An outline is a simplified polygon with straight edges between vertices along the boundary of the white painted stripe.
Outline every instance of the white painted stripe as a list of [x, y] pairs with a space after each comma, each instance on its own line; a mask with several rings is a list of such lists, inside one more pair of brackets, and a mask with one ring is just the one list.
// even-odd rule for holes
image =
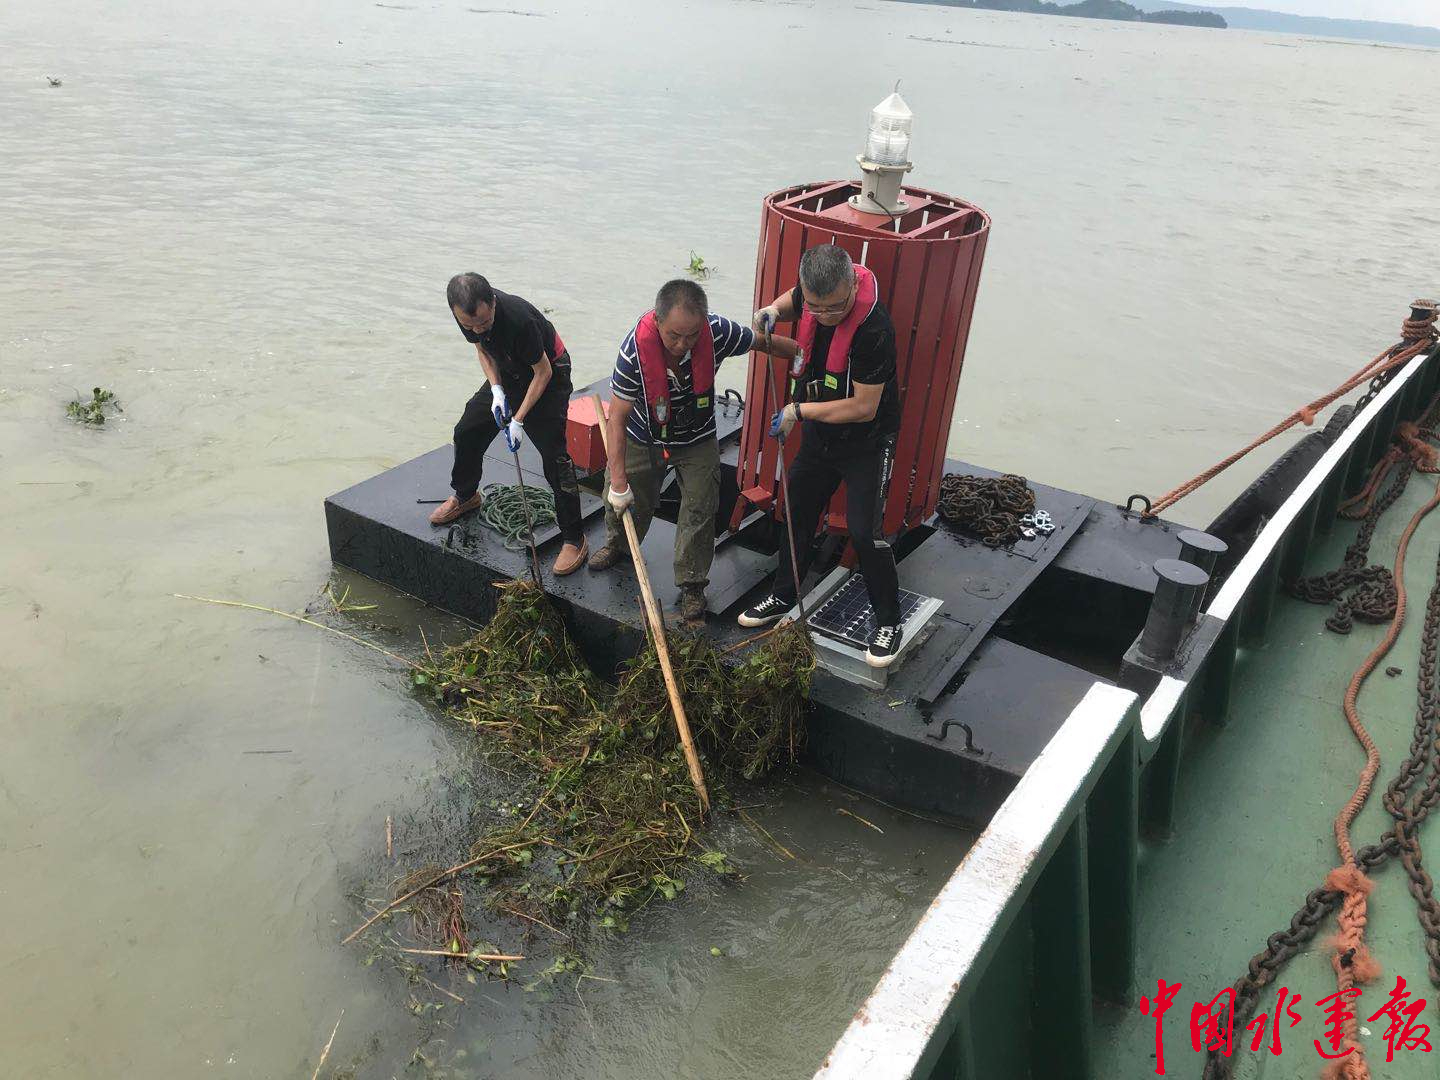
[[815, 1075], [820, 1080], [909, 1080], [934, 1064], [954, 1022], [951, 1006], [985, 967], [1102, 770], [1101, 766], [1133, 721], [1134, 693], [1096, 682], [1021, 779], [882, 975], [881, 979]]
[[1142, 765], [1149, 760], [1165, 731], [1179, 701], [1189, 684], [1169, 676], [1163, 676], [1156, 688], [1141, 707], [1141, 729], [1143, 737], [1140, 753], [1140, 758]]

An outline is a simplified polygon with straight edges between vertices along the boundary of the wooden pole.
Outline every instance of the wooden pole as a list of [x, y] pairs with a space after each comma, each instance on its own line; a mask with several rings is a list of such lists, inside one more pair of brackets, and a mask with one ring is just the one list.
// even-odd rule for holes
[[[630, 508], [626, 507], [621, 516], [643, 599], [642, 605], [656, 650], [679, 736], [692, 780], [703, 812], [708, 814], [710, 802], [702, 770], [672, 667], [660, 609], [653, 592]], [[599, 393], [591, 395], [608, 459], [609, 445], [606, 414]]]

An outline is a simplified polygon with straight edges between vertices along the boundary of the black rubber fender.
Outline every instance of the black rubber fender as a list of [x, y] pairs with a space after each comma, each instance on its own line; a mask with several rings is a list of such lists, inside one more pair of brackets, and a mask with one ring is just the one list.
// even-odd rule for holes
[[1332, 445], [1354, 417], [1356, 411], [1354, 405], [1346, 404], [1339, 407], [1330, 418], [1321, 433], [1327, 445]]
[[[1226, 572], [1243, 555], [1263, 527], [1318, 462], [1335, 438], [1329, 428], [1339, 417], [1339, 411], [1324, 431], [1311, 432], [1290, 448], [1236, 498], [1205, 530], [1230, 546], [1223, 561]], [[1349, 419], [1348, 414], [1338, 427], [1342, 429]]]

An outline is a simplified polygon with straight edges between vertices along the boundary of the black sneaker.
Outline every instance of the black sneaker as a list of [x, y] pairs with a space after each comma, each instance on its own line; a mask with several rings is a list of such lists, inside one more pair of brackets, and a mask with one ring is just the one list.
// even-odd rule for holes
[[875, 668], [888, 667], [896, 658], [901, 642], [901, 628], [896, 625], [879, 626], [871, 635], [865, 657], [867, 664]]
[[772, 593], [763, 600], [742, 612], [738, 618], [739, 625], [746, 627], [760, 627], [775, 622], [789, 612], [793, 604], [782, 600]]

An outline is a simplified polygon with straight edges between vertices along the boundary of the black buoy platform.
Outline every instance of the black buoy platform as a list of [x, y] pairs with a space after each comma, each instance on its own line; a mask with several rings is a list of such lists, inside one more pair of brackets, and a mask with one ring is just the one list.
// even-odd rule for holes
[[[932, 520], [897, 540], [901, 587], [942, 601], [925, 639], [914, 647], [881, 690], [864, 689], [827, 670], [816, 671], [807, 759], [826, 775], [891, 802], [978, 823], [985, 822], [1095, 681], [1118, 681], [1123, 656], [1145, 623], [1156, 581], [1153, 564], [1180, 555], [1179, 529], [1161, 520], [1142, 521], [1112, 505], [1032, 482], [1037, 504], [1056, 524], [1055, 532], [996, 549]], [[325, 512], [333, 562], [481, 623], [493, 614], [497, 583], [527, 574], [527, 555], [510, 549], [473, 516], [445, 529], [428, 525], [432, 501], [446, 497], [452, 450], [443, 446], [327, 498]], [[628, 565], [599, 574], [585, 569], [558, 580], [547, 572], [560, 543], [553, 527], [538, 534], [545, 589], [562, 609], [572, 634], [595, 670], [607, 676], [645, 644], [637, 588]], [[734, 616], [765, 589], [776, 564], [774, 531], [764, 520], [721, 535], [709, 586], [710, 616], [705, 630], [723, 647], [746, 637]], [[643, 547], [660, 602], [673, 604], [673, 524], [658, 515]], [[735, 489], [734, 468], [741, 407], [730, 400], [717, 409], [722, 451], [722, 507]], [[585, 533], [593, 551], [604, 541], [603, 509], [595, 476], [582, 497]], [[506, 483], [514, 464], [498, 439], [487, 457], [484, 481]], [[527, 484], [545, 485], [538, 459], [527, 445], [520, 457]], [[945, 471], [996, 476], [992, 470], [948, 460]], [[604, 382], [580, 392], [609, 394]]]

